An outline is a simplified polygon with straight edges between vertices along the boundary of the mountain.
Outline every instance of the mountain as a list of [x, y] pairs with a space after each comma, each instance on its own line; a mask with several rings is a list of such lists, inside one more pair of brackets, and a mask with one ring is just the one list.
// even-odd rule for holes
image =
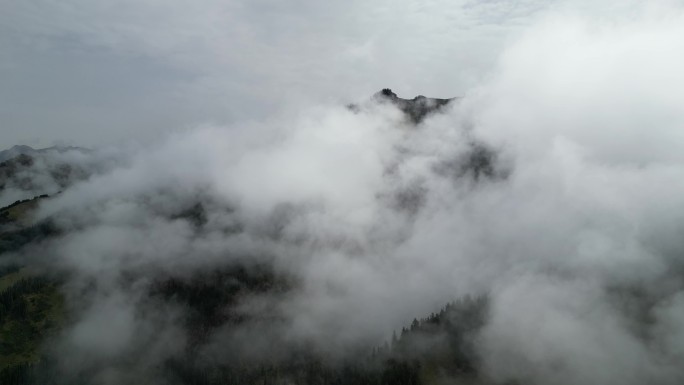
[[[437, 384], [458, 379], [474, 383], [479, 380], [477, 355], [472, 341], [483, 324], [487, 309], [486, 298], [456, 300], [437, 312], [416, 319], [383, 346], [362, 345], [354, 355], [343, 354], [337, 359], [313, 347], [305, 340], [293, 340], [280, 331], [281, 319], [277, 308], [245, 309], [245, 300], [257, 297], [269, 298], [277, 304], [278, 298], [286, 298], [298, 289], [297, 279], [274, 270], [273, 265], [241, 260], [235, 263], [189, 271], [127, 271], [127, 279], [135, 282], [137, 276], [145, 276], [149, 282], [140, 294], [149, 309], [163, 309], [171, 306], [186, 309], [179, 325], [187, 337], [186, 347], [165, 359], [156, 368], [132, 377], [137, 381], [145, 383], [216, 385], [222, 384], [365, 385], [406, 385]], [[67, 275], [42, 272], [29, 264], [15, 263], [0, 268], [0, 383], [4, 385], [39, 384], [43, 385], [90, 384], [89, 373], [62, 374], [53, 352], [44, 345], [67, 327], [75, 306], [62, 293], [69, 280]], [[49, 221], [24, 225], [9, 231], [0, 232], [0, 262], [4, 255], [65, 235]], [[199, 228], [206, 225], [206, 211], [201, 203], [179, 210], [173, 217]], [[0, 209], [0, 216], [13, 209], [22, 208], [13, 218], [35, 208], [39, 201], [50, 197], [40, 197]], [[218, 335], [230, 349], [217, 351], [207, 358], [207, 350]], [[143, 351], [130, 350], [131, 365], [149, 353], [146, 344]], [[257, 347], [265, 336], [250, 333], [267, 333], [268, 347]], [[265, 325], [272, 329], [268, 333], [260, 329]]]
[[[486, 301], [456, 298], [442, 310], [418, 319], [384, 346], [364, 342], [344, 349], [328, 351], [307, 339], [290, 335], [284, 302], [304, 289], [296, 272], [278, 269], [275, 256], [266, 255], [233, 257], [228, 261], [177, 269], [151, 264], [123, 270], [118, 285], [125, 291], [134, 290], [143, 308], [161, 312], [159, 322], [164, 324], [164, 308], [179, 312], [174, 323], [182, 349], [159, 355], [158, 361], [144, 372], [135, 373], [136, 363], [150, 359], [150, 348], [147, 343], [129, 347], [127, 359], [116, 363], [117, 367], [131, 368], [130, 383], [197, 384], [262, 384], [415, 385], [441, 382], [449, 378], [477, 379], [477, 358], [471, 342], [482, 323]], [[61, 155], [72, 153], [88, 156], [93, 152], [77, 147], [57, 147], [34, 149], [28, 146], [15, 146], [0, 153], [0, 198], [5, 190], [24, 195], [0, 210], [0, 383], [4, 385], [21, 384], [88, 384], [113, 362], [95, 362], [85, 371], [61, 374], [62, 354], [49, 342], [69, 330], [77, 316], [80, 297], [97, 285], [94, 281], [84, 288], [85, 292], [74, 297], [72, 277], [69, 272], [45, 268], [32, 254], [54, 241], [89, 231], [87, 227], [60, 227], [60, 216], [35, 222], [31, 214], [44, 203], [57, 198], [46, 194], [69, 189], [74, 182], [88, 178], [92, 173], [90, 169]], [[218, 213], [232, 219], [220, 232], [224, 238], [249, 236], [262, 243], [284, 242], [282, 229], [297, 211], [296, 207], [284, 207], [266, 220], [262, 229], [250, 229], [252, 219], [238, 216], [239, 208], [223, 205], [201, 195], [186, 203], [162, 204], [162, 211], [155, 211], [154, 200], [163, 200], [174, 192], [161, 190], [153, 198], [140, 200], [141, 211], [173, 226], [187, 227], [198, 241], [215, 235], [209, 229]], [[473, 142], [469, 154], [437, 166], [434, 172], [449, 178], [480, 177], [494, 178], [498, 171], [495, 152], [482, 144]], [[404, 100], [386, 88], [371, 98], [373, 103], [389, 103], [403, 112], [411, 124], [420, 124], [427, 116], [444, 111], [457, 98], [441, 99], [420, 96]], [[398, 191], [390, 210], [417, 212], [421, 198], [419, 191]], [[149, 343], [157, 344], [172, 337], [157, 334], [150, 329]], [[230, 349], [215, 345], [217, 339]], [[243, 253], [237, 249], [226, 252], [236, 254]], [[387, 333], [391, 335], [392, 327], [387, 324]], [[58, 214], [69, 217], [72, 213]]]
[[95, 153], [91, 150], [79, 147], [62, 147], [58, 146], [41, 149], [34, 149], [28, 146], [19, 145], [0, 152], [0, 206], [19, 200], [27, 199], [39, 195], [56, 193], [77, 181], [86, 179], [97, 170]]
[[[414, 125], [420, 124], [424, 119], [430, 115], [446, 111], [448, 107], [454, 104], [460, 98], [430, 98], [420, 95], [417, 96], [412, 99], [407, 99], [401, 98], [388, 87], [374, 94], [371, 98], [371, 103], [386, 104], [392, 105], [403, 112], [409, 122]], [[359, 112], [361, 108], [360, 104], [352, 103], [347, 105], [347, 108], [355, 112]]]
[[448, 98], [444, 99], [438, 98], [429, 98], [422, 95], [418, 95], [412, 99], [404, 99], [399, 97], [388, 87], [373, 95], [373, 99], [381, 103], [390, 103], [394, 105], [403, 112], [415, 124], [422, 122], [426, 117], [432, 114], [440, 112], [444, 110], [459, 98]]
[[92, 151], [83, 147], [65, 146], [55, 146], [39, 149], [35, 149], [26, 145], [16, 145], [8, 149], [0, 151], [0, 162], [4, 162], [21, 155], [25, 155], [33, 157], [41, 155], [50, 154], [71, 152], [71, 151], [83, 153], [89, 153]]
[[15, 145], [9, 149], [0, 151], [0, 162], [4, 162], [8, 160], [16, 157], [20, 155], [32, 155], [38, 152], [30, 146], [22, 145]]

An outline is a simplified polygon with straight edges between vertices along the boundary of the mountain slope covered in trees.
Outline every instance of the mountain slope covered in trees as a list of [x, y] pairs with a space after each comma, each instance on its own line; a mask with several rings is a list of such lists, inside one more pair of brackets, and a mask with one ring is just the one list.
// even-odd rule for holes
[[[486, 317], [487, 303], [486, 297], [457, 299], [439, 311], [412, 323], [379, 345], [370, 341], [339, 350], [327, 350], [307, 339], [289, 335], [284, 303], [303, 287], [297, 275], [275, 268], [277, 259], [261, 256], [255, 260], [246, 255], [230, 262], [187, 270], [143, 266], [122, 272], [116, 284], [135, 291], [136, 300], [165, 317], [176, 317], [174, 323], [179, 330], [172, 335], [152, 337], [151, 344], [160, 338], [178, 347], [141, 373], [134, 362], [147, 360], [154, 346], [145, 344], [128, 352], [126, 360], [115, 364], [130, 371], [119, 383], [210, 384], [394, 384], [434, 384], [453, 380], [478, 381], [478, 356], [472, 344]], [[34, 218], [41, 204], [54, 199], [55, 185], [61, 190], [90, 177], [86, 170], [75, 165], [45, 161], [46, 154], [74, 151], [90, 154], [79, 149], [42, 150], [17, 146], [1, 153], [0, 174], [2, 187], [42, 193], [34, 198], [21, 199], [0, 209], [0, 353], [0, 381], [3, 385], [22, 384], [88, 384], [101, 381], [101, 374], [112, 363], [106, 360], [92, 362], [88, 369], [75, 371], [64, 365], [62, 351], [66, 347], [55, 344], [81, 309], [80, 303], [98, 283], [93, 281], [74, 292], [69, 271], [42, 259], [43, 246], [88, 228], [66, 226], [60, 217]], [[495, 178], [497, 174], [495, 153], [482, 144], [473, 143], [471, 155], [440, 166], [439, 172], [449, 177]], [[161, 216], [166, 221], [186, 225], [191, 232], [201, 234], [210, 223], [214, 209], [232, 213], [233, 209], [199, 198], [182, 206], [165, 208]], [[456, 99], [402, 99], [388, 89], [373, 97], [373, 103], [390, 103], [405, 115], [409, 124], [417, 125], [430, 115], [440, 112]], [[296, 209], [282, 209], [260, 232], [268, 242], [278, 241]], [[399, 211], [417, 212], [420, 196], [407, 191], [396, 194], [392, 207]], [[226, 238], [244, 234], [246, 224], [237, 219], [222, 230]], [[40, 185], [43, 175], [54, 184]], [[107, 334], [108, 330], [96, 330], [96, 334]], [[391, 334], [391, 326], [387, 325], [387, 336]], [[85, 338], [101, 338], [95, 334]]]

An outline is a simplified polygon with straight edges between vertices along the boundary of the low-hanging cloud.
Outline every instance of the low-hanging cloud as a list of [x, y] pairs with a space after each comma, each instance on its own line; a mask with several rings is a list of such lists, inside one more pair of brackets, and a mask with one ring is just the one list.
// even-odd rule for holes
[[[204, 127], [176, 133], [151, 146], [128, 152], [121, 166], [74, 185], [41, 206], [40, 218], [51, 218], [64, 233], [49, 243], [43, 260], [69, 276], [64, 292], [73, 305], [74, 322], [58, 342], [88, 361], [64, 366], [97, 372], [96, 381], [114, 383], [127, 377], [125, 356], [138, 352], [140, 365], [152, 367], [201, 337], [183, 335], [185, 308], [182, 303], [161, 304], [149, 295], [158, 277], [202, 274], [240, 264], [264, 266], [287, 278], [283, 290], [252, 293], [238, 305], [242, 315], [269, 313], [255, 324], [265, 329], [215, 327], [205, 337], [203, 352], [217, 359], [245, 336], [252, 339], [268, 328], [267, 338], [306, 341], [325, 354], [382, 342], [388, 333], [462, 295], [488, 294], [491, 305], [490, 316], [476, 341], [486, 379], [496, 382], [515, 380], [532, 383], [677, 384], [683, 380], [684, 294], [681, 231], [684, 226], [684, 139], [681, 133], [684, 117], [678, 102], [684, 99], [683, 9], [675, 5], [607, 24], [577, 14], [553, 13], [530, 29], [505, 51], [493, 76], [445, 111], [415, 125], [390, 105], [370, 101], [353, 110], [340, 106], [319, 106], [275, 120], [240, 127]], [[463, 167], [476, 145], [492, 150], [493, 173], [479, 178]], [[96, 336], [96, 331], [110, 328], [115, 336]], [[200, 203], [203, 215], [187, 215]]]

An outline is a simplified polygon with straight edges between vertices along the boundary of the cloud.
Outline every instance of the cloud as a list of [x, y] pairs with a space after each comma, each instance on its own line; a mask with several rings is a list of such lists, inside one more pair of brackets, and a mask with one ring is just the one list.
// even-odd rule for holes
[[391, 85], [402, 94], [452, 97], [478, 82], [491, 66], [507, 35], [529, 22], [529, 17], [544, 8], [541, 1], [469, 2], [465, 1], [335, 2], [325, 4], [307, 0], [284, 6], [274, 1], [213, 1], [191, 4], [181, 1], [120, 1], [102, 6], [79, 0], [71, 0], [58, 4], [39, 0], [18, 4], [5, 4], [0, 21], [3, 37], [0, 41], [9, 63], [0, 74], [6, 85], [0, 96], [7, 108], [0, 110], [7, 126], [2, 133], [7, 141], [42, 146], [56, 142], [98, 146], [132, 139], [153, 140], [161, 133], [205, 123], [230, 124], [267, 116], [322, 100], [343, 104]]
[[[73, 186], [41, 207], [41, 218], [53, 218], [66, 233], [47, 247], [48, 260], [59, 270], [71, 273], [66, 298], [83, 302], [63, 343], [102, 360], [125, 354], [129, 342], [142, 353], [142, 341], [161, 341], [149, 328], [157, 320], [148, 310], [160, 305], [148, 296], [159, 280], [170, 277], [182, 281], [237, 265], [270, 266], [269, 274], [288, 277], [282, 291], [249, 293], [236, 305], [240, 316], [252, 316], [267, 308], [268, 316], [232, 335], [234, 324], [222, 323], [206, 337], [205, 351], [220, 359], [222, 343], [268, 330], [261, 335], [311, 343], [316, 349], [328, 353], [381, 342], [390, 332], [464, 294], [489, 294], [492, 314], [476, 342], [488, 380], [540, 383], [679, 383], [684, 375], [676, 364], [681, 359], [682, 263], [681, 229], [684, 222], [684, 166], [681, 155], [682, 93], [682, 8], [677, 4], [641, 8], [606, 20], [564, 3], [542, 16], [507, 47], [494, 71], [449, 110], [414, 127], [390, 106], [366, 102], [355, 112], [325, 101], [254, 122], [207, 126], [181, 131], [125, 154], [121, 166]], [[237, 10], [247, 15], [262, 9], [270, 29], [251, 29], [249, 23], [234, 25], [250, 38], [284, 44], [256, 45], [252, 53], [268, 69], [273, 58], [282, 58], [296, 35], [274, 33], [291, 19], [269, 19], [273, 4], [256, 3]], [[388, 42], [392, 54], [406, 40], [411, 54], [441, 46], [421, 47], [417, 37], [395, 25], [351, 53], [367, 61]], [[136, 50], [160, 52], [178, 67], [191, 66], [187, 58], [176, 57], [163, 36], [151, 31]], [[489, 159], [498, 172], [476, 179], [467, 162], [477, 144], [497, 154]], [[180, 333], [192, 306], [178, 301], [165, 310], [175, 315], [160, 329]], [[113, 314], [122, 340], [87, 338], [106, 319], [99, 314]], [[454, 79], [443, 71], [408, 71], [407, 83], [416, 82], [416, 72], [447, 85]], [[289, 85], [288, 79], [303, 79], [296, 61], [273, 61], [295, 74], [270, 84]], [[115, 37], [137, 29], [123, 8], [125, 24], [115, 24]], [[179, 351], [161, 347], [143, 362], [159, 362]], [[340, 29], [323, 17], [328, 12], [312, 6], [321, 18], [310, 23]], [[284, 13], [300, 21], [308, 3]], [[108, 43], [106, 28], [97, 42], [120, 50], [118, 39]], [[305, 39], [304, 51], [327, 46]], [[191, 217], [198, 202], [205, 214]], [[525, 15], [527, 7], [502, 13]], [[482, 3], [501, 11], [500, 2]], [[347, 74], [333, 65], [330, 74]], [[468, 3], [471, 9], [482, 10], [482, 4]], [[176, 23], [172, 14], [161, 23]]]
[[[482, 133], [497, 129], [496, 137], [524, 136], [533, 148], [548, 149], [550, 142], [560, 137], [567, 138], [603, 161], [647, 163], [678, 159], [682, 138], [677, 127], [681, 126], [681, 118], [674, 107], [683, 96], [680, 87], [663, 87], [664, 84], [678, 85], [684, 82], [681, 74], [676, 70], [684, 60], [681, 54], [682, 14], [678, 7], [665, 16], [644, 16], [621, 22], [607, 23], [576, 15], [553, 14], [539, 25], [528, 30], [523, 38], [503, 53], [500, 71], [493, 85], [497, 89], [485, 91], [494, 99], [482, 100], [489, 110], [486, 116], [480, 116]], [[508, 120], [508, 126], [497, 123]]]

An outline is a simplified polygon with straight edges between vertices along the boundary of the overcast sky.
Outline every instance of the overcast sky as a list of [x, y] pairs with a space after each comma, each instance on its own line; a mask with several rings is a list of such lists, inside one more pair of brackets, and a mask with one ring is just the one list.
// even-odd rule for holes
[[[339, 1], [209, 0], [198, 2], [178, 0], [122, 0], [103, 2], [88, 0], [2, 0], [0, 4], [0, 148], [20, 143], [39, 147], [60, 144], [95, 146], [133, 140], [151, 140], [161, 132], [208, 124], [230, 125], [236, 122], [267, 117], [285, 109], [291, 111], [308, 102], [343, 103], [363, 98], [386, 86], [407, 98], [420, 94], [438, 97], [460, 96], [479, 84], [494, 68], [503, 49], [531, 24], [553, 12], [573, 12], [590, 16], [617, 18], [644, 11], [637, 1], [603, 1], [600, 5], [584, 0], [412, 0]], [[655, 0], [649, 4], [679, 2]]]

